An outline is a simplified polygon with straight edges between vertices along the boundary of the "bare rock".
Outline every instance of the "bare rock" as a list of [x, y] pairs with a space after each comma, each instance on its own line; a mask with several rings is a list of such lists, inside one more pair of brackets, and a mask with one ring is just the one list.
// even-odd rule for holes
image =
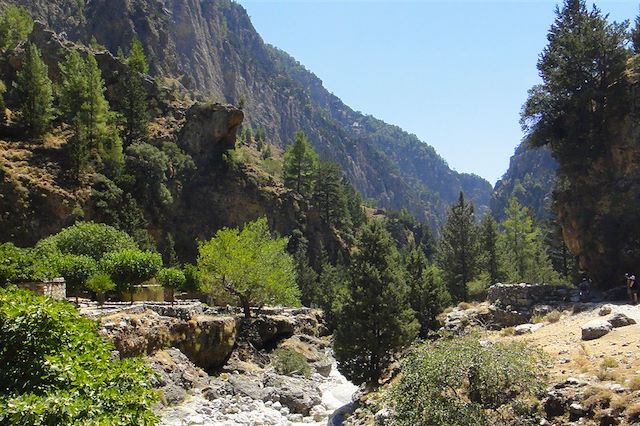
[[613, 306], [609, 304], [604, 304], [606, 305], [601, 306], [599, 310], [598, 311], [598, 315], [600, 316], [604, 316], [608, 315], [612, 312], [613, 308]]
[[607, 334], [611, 331], [613, 327], [611, 323], [607, 321], [603, 320], [592, 320], [582, 326], [582, 340], [591, 340], [599, 338]]
[[611, 324], [613, 328], [617, 328], [626, 326], [634, 324], [636, 324], [636, 321], [622, 313], [616, 313], [612, 315], [608, 319], [607, 317], [607, 321]]
[[316, 384], [312, 381], [300, 378], [273, 374], [267, 374], [265, 377], [265, 387], [271, 387], [277, 389], [279, 402], [293, 413], [301, 414], [304, 416], [308, 416], [312, 408], [321, 403], [321, 393]]
[[514, 335], [520, 335], [532, 333], [536, 331], [544, 326], [544, 324], [542, 323], [532, 324], [528, 323], [526, 324], [522, 324], [515, 327], [514, 331]]

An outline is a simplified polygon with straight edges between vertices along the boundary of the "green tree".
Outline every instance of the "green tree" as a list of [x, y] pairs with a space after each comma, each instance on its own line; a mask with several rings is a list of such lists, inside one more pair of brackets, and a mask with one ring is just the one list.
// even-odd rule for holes
[[437, 315], [441, 313], [451, 302], [451, 297], [448, 292], [441, 276], [441, 272], [436, 266], [430, 266], [422, 250], [418, 249], [414, 246], [410, 250], [405, 262], [407, 274], [407, 282], [409, 286], [409, 300], [411, 308], [415, 311], [418, 320], [420, 324], [420, 336], [425, 338], [430, 330], [435, 330], [438, 326]]
[[116, 251], [128, 249], [130, 250], [138, 248], [136, 244], [128, 234], [113, 227], [105, 224], [89, 222], [77, 222], [76, 224], [64, 229], [58, 233], [39, 242], [37, 247], [40, 247], [43, 251], [52, 250], [57, 250], [63, 254], [84, 255], [99, 261], [106, 253]]
[[487, 272], [490, 281], [489, 285], [497, 284], [502, 279], [502, 275], [498, 245], [498, 240], [499, 236], [497, 224], [492, 215], [488, 214], [483, 220], [481, 226], [481, 246], [483, 254], [483, 269]]
[[313, 186], [314, 175], [317, 165], [317, 155], [309, 140], [302, 130], [295, 132], [294, 143], [288, 146], [284, 156], [284, 164], [283, 169], [285, 186], [294, 190], [304, 196], [309, 196]]
[[399, 269], [400, 259], [390, 236], [380, 221], [373, 221], [363, 227], [353, 255], [347, 292], [340, 304], [340, 309], [337, 313], [337, 326], [334, 336], [334, 348], [340, 371], [353, 382], [377, 384], [382, 373], [392, 359], [394, 353], [410, 342], [417, 334], [419, 327], [407, 298], [409, 290], [404, 278], [403, 272]]
[[35, 294], [27, 290], [10, 290], [0, 289], [0, 366], [0, 424], [12, 426], [33, 425], [64, 425], [81, 424], [127, 426], [151, 426], [158, 420], [151, 410], [151, 406], [159, 399], [158, 391], [153, 388], [157, 383], [156, 376], [148, 365], [138, 358], [114, 359], [112, 343], [98, 335], [98, 322], [83, 318], [71, 304]]
[[97, 272], [97, 262], [91, 257], [84, 255], [73, 255], [69, 254], [62, 257], [60, 261], [59, 268], [60, 275], [65, 279], [67, 289], [75, 293], [76, 297], [76, 304], [78, 301], [78, 292], [85, 287], [86, 282]]
[[52, 83], [48, 76], [48, 70], [46, 65], [43, 61], [39, 50], [35, 45], [29, 44], [27, 50], [25, 61], [22, 68], [18, 73], [16, 87], [20, 104], [19, 107], [21, 114], [21, 122], [30, 136], [35, 137], [41, 137], [48, 128], [53, 117], [53, 98]]
[[144, 86], [143, 77], [148, 71], [148, 66], [142, 45], [138, 39], [133, 39], [129, 55], [126, 61], [128, 67], [127, 74], [125, 78], [125, 93], [123, 101], [123, 113], [125, 121], [124, 132], [124, 137], [125, 147], [137, 142], [145, 142], [148, 138], [148, 131], [149, 115], [147, 97], [147, 91]]
[[311, 306], [316, 304], [318, 300], [318, 275], [313, 268], [309, 265], [308, 246], [306, 239], [299, 244], [293, 256], [296, 270], [296, 282], [301, 294], [300, 298], [303, 305], [306, 306]]
[[463, 192], [460, 193], [458, 202], [451, 207], [445, 225], [442, 230], [442, 235], [438, 249], [437, 258], [437, 264], [444, 273], [444, 278], [450, 294], [455, 302], [468, 300], [468, 294], [467, 283], [475, 277], [478, 271], [479, 259], [479, 244], [477, 230], [475, 224], [473, 204], [465, 202]]
[[15, 48], [21, 42], [26, 40], [33, 28], [33, 20], [27, 10], [21, 7], [13, 5], [9, 5], [0, 17], [0, 49], [3, 51], [7, 51]]
[[162, 266], [162, 261], [159, 254], [147, 251], [142, 251], [135, 249], [128, 249], [119, 251], [107, 253], [100, 261], [100, 269], [108, 273], [120, 291], [127, 291], [130, 295], [130, 302], [133, 303], [134, 293], [139, 285], [155, 276]]
[[216, 232], [215, 237], [199, 246], [198, 268], [209, 277], [210, 286], [209, 291], [213, 294], [223, 291], [238, 299], [246, 318], [250, 317], [250, 307], [255, 306], [260, 307], [268, 303], [298, 305], [300, 293], [295, 283], [295, 266], [292, 258], [285, 250], [288, 238], [272, 238], [266, 218], [247, 223], [241, 230], [230, 228], [224, 228]]
[[342, 177], [342, 171], [339, 165], [332, 162], [320, 161], [317, 166], [315, 174], [312, 197], [314, 205], [318, 210], [321, 218], [327, 224], [338, 228], [346, 225], [348, 217], [347, 202]]
[[183, 288], [186, 282], [186, 278], [184, 273], [179, 269], [174, 267], [170, 268], [161, 269], [158, 273], [156, 278], [159, 284], [165, 288], [170, 290], [170, 300], [173, 305], [175, 300], [174, 295], [175, 291]]
[[89, 278], [85, 284], [85, 287], [90, 291], [94, 292], [100, 305], [104, 304], [105, 297], [105, 293], [112, 290], [116, 287], [114, 283], [109, 275], [103, 272], [98, 272]]
[[536, 282], [559, 279], [554, 271], [544, 248], [541, 231], [533, 222], [526, 207], [520, 205], [515, 197], [512, 197], [505, 211], [505, 219], [502, 224], [504, 231], [500, 237], [499, 242], [508, 278], [512, 281], [524, 282]]
[[131, 191], [135, 194], [137, 200], [143, 200], [144, 204], [158, 208], [166, 206], [173, 202], [173, 198], [167, 184], [168, 180], [167, 176], [170, 169], [170, 161], [167, 155], [155, 146], [145, 143], [137, 142], [130, 145], [126, 148], [125, 167], [127, 174], [134, 177], [134, 183]]
[[336, 317], [336, 313], [340, 311], [342, 302], [348, 300], [348, 286], [349, 276], [348, 269], [340, 263], [333, 265], [326, 260], [322, 265], [321, 272], [318, 279], [318, 304], [324, 313], [324, 318], [328, 328], [333, 331], [337, 327]]
[[555, 157], [562, 163], [579, 157], [579, 163], [586, 164], [585, 158], [601, 155], [606, 141], [607, 122], [611, 114], [629, 106], [624, 74], [629, 54], [626, 44], [628, 23], [608, 23], [606, 18], [596, 6], [589, 11], [584, 0], [566, 0], [561, 8], [556, 6], [556, 18], [547, 36], [549, 43], [540, 56], [537, 66], [543, 82], [530, 90], [528, 99], [523, 109], [522, 120], [523, 127], [527, 130], [529, 143], [540, 146], [550, 143]]
[[184, 264], [183, 271], [185, 275], [184, 291], [200, 291], [203, 285], [201, 273], [195, 265], [189, 264]]

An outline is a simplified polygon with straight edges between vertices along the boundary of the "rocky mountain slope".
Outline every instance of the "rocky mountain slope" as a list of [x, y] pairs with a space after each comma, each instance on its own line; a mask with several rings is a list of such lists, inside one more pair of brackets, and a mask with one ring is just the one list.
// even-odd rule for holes
[[373, 198], [382, 207], [397, 209], [405, 207], [420, 218], [428, 220], [433, 226], [439, 225], [445, 216], [448, 204], [453, 203], [461, 189], [476, 205], [479, 212], [487, 211], [491, 189], [489, 183], [474, 175], [462, 174], [451, 170], [446, 163], [431, 147], [396, 127], [354, 111], [325, 89], [319, 79], [287, 54], [264, 43], [253, 27], [245, 10], [236, 3], [226, 0], [209, 1], [193, 0], [95, 0], [88, 2], [73, 0], [2, 0], [0, 5], [20, 4], [56, 31], [63, 32], [71, 39], [87, 42], [93, 37], [113, 53], [130, 45], [132, 37], [138, 37], [143, 43], [150, 60], [152, 75], [166, 77], [166, 82], [198, 91], [204, 97], [243, 106], [247, 125], [265, 129], [269, 140], [280, 146], [288, 144], [296, 130], [303, 128], [322, 156], [339, 162], [352, 182], [365, 198]]
[[516, 196], [519, 202], [530, 210], [539, 221], [545, 221], [552, 213], [552, 194], [556, 176], [557, 163], [553, 158], [549, 149], [545, 147], [541, 148], [528, 147], [523, 141], [516, 149], [514, 154], [511, 158], [508, 170], [495, 185], [490, 204], [492, 213], [496, 219], [501, 220], [509, 200], [512, 196]]

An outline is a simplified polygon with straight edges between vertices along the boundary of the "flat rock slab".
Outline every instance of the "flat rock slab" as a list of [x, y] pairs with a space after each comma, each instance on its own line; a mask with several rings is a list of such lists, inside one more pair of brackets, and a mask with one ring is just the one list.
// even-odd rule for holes
[[612, 324], [608, 321], [602, 320], [593, 320], [583, 325], [581, 329], [582, 333], [582, 340], [592, 340], [597, 339], [609, 333], [613, 328]]

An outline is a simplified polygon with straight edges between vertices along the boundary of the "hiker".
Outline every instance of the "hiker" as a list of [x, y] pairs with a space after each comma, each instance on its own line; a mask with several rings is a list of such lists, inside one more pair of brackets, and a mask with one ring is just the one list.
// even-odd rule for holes
[[579, 285], [578, 284], [580, 301], [583, 302], [587, 301], [590, 295], [591, 282], [586, 275], [585, 275]]
[[631, 275], [625, 274], [625, 276], [627, 279], [627, 291], [632, 304], [637, 306], [638, 302], [638, 294], [639, 290], [635, 275]]

